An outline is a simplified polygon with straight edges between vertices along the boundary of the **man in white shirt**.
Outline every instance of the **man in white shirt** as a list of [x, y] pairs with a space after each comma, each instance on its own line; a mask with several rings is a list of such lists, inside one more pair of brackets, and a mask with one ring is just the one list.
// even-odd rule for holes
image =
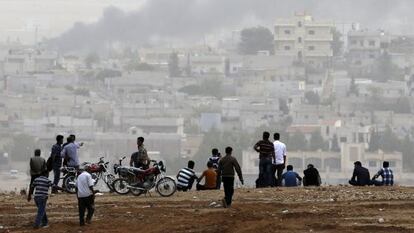
[[282, 175], [286, 165], [286, 157], [287, 153], [286, 146], [283, 142], [279, 141], [280, 139], [280, 134], [278, 133], [274, 133], [274, 150], [275, 150], [273, 162], [273, 175], [275, 178], [275, 173], [277, 173], [277, 179], [276, 186], [281, 186], [282, 182]]
[[79, 212], [80, 226], [84, 226], [85, 225], [85, 221], [84, 217], [86, 208], [88, 211], [86, 219], [86, 223], [90, 224], [91, 222], [94, 211], [94, 195], [96, 192], [93, 188], [95, 182], [92, 178], [91, 174], [87, 171], [85, 169], [77, 178], [76, 184]]

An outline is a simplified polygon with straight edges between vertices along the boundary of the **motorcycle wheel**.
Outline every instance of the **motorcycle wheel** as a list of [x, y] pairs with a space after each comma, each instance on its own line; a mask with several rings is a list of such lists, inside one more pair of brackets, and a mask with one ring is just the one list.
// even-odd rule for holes
[[130, 190], [133, 195], [135, 196], [139, 196], [144, 193], [144, 190], [136, 189], [132, 189]]
[[129, 193], [130, 191], [130, 189], [128, 187], [128, 181], [126, 179], [118, 178], [119, 179], [115, 179], [113, 183], [113, 188], [115, 192], [121, 195], [125, 195]]
[[64, 187], [65, 187], [65, 191], [72, 194], [76, 193], [76, 177], [74, 175], [70, 175], [70, 176], [65, 177], [63, 181]]
[[105, 180], [104, 178], [106, 184], [110, 191], [114, 191], [113, 184], [115, 179], [116, 179], [114, 175], [112, 174], [108, 174], [107, 176], [106, 174]]
[[165, 177], [161, 179], [160, 179], [157, 184], [156, 186], [156, 190], [160, 195], [164, 197], [168, 197], [174, 194], [175, 193], [177, 188], [175, 180], [169, 177]]

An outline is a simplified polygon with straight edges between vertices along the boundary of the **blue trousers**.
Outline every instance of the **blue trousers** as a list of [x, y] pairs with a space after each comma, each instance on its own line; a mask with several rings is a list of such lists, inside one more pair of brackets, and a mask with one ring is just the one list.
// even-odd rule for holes
[[47, 197], [34, 197], [34, 200], [36, 205], [38, 209], [37, 211], [37, 215], [35, 219], [35, 227], [45, 226], [48, 225], [48, 220], [46, 212]]
[[273, 167], [271, 158], [261, 158], [259, 162], [259, 179], [263, 179], [262, 181], [263, 187], [268, 187], [272, 185], [273, 177], [273, 171], [272, 167]]

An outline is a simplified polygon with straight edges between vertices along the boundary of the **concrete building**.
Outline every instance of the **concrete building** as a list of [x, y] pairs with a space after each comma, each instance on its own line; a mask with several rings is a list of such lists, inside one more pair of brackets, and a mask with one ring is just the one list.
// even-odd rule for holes
[[372, 71], [375, 60], [386, 50], [391, 40], [391, 36], [383, 31], [379, 30], [375, 31], [363, 30], [352, 30], [348, 32], [348, 63], [353, 73], [360, 74], [364, 74], [369, 73]]
[[333, 35], [334, 23], [329, 21], [317, 21], [313, 19], [313, 17], [304, 13], [296, 13], [293, 18], [285, 19], [278, 19], [275, 24], [274, 29], [275, 50], [275, 55], [294, 59], [299, 62], [304, 62], [315, 67], [320, 68], [328, 64], [331, 60], [333, 55], [333, 51], [331, 47], [331, 44], [333, 40]]

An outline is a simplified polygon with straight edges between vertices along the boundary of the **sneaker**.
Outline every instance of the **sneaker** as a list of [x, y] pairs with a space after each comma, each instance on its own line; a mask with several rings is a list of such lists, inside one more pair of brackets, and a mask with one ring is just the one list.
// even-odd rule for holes
[[227, 203], [225, 199], [222, 199], [222, 204], [223, 208], [227, 208]]
[[90, 219], [87, 219], [86, 222], [86, 224], [91, 224], [92, 223]]
[[43, 228], [49, 228], [49, 225], [45, 225], [43, 226], [41, 227]]

